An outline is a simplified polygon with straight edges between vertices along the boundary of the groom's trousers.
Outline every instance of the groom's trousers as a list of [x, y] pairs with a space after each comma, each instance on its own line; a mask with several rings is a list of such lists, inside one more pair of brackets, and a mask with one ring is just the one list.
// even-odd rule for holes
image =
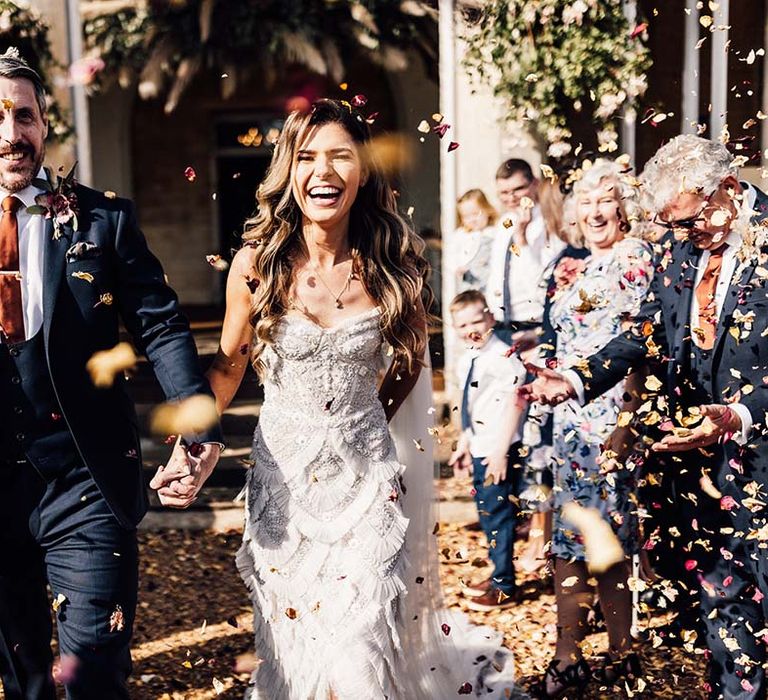
[[[131, 665], [129, 646], [136, 605], [138, 559], [135, 530], [126, 530], [115, 519], [84, 464], [73, 454], [57, 466], [39, 473], [29, 461], [0, 461], [0, 675], [7, 700], [54, 700], [56, 696], [51, 671], [54, 657], [51, 650], [52, 614], [56, 616], [60, 661], [56, 670], [57, 680], [65, 685], [68, 700], [116, 700], [130, 697], [125, 686]], [[53, 610], [46, 589], [49, 584]]]

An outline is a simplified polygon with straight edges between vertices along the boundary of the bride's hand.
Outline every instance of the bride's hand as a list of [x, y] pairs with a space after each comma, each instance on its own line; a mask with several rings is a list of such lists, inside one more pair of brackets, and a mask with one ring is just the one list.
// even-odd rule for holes
[[220, 455], [221, 447], [215, 443], [195, 444], [188, 451], [179, 441], [176, 445], [167, 465], [161, 465], [150, 483], [150, 487], [156, 490], [162, 506], [185, 509], [195, 501], [203, 485], [215, 467]]

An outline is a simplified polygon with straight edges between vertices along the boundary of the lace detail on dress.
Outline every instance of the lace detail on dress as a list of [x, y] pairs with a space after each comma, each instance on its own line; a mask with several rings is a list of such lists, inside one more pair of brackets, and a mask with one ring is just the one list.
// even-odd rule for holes
[[276, 328], [275, 341], [263, 354], [267, 373], [264, 402], [255, 434], [247, 483], [246, 526], [237, 564], [254, 600], [257, 655], [263, 660], [253, 677], [250, 698], [276, 700], [327, 699], [330, 689], [341, 698], [403, 698], [395, 671], [400, 600], [405, 590], [403, 579], [405, 533], [408, 522], [401, 512], [399, 476], [402, 472], [376, 391], [382, 344], [377, 308], [328, 330], [298, 317], [285, 317]]

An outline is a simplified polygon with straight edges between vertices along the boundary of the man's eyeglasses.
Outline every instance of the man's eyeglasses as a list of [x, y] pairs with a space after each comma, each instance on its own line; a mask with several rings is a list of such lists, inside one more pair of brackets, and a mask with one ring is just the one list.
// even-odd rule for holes
[[679, 230], [690, 231], [694, 230], [699, 223], [707, 220], [702, 215], [709, 205], [709, 197], [707, 197], [699, 211], [692, 216], [682, 219], [667, 221], [661, 218], [656, 214], [653, 219], [653, 223], [670, 230]]

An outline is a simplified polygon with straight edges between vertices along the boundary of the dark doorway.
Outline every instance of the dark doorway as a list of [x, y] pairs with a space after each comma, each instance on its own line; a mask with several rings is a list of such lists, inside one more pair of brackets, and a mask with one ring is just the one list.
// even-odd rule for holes
[[[216, 176], [217, 223], [219, 235], [219, 254], [229, 262], [234, 250], [240, 248], [244, 222], [255, 213], [256, 204], [255, 193], [265, 174], [272, 156], [273, 145], [276, 141], [285, 118], [277, 114], [238, 114], [221, 116], [216, 122], [216, 158], [215, 162]], [[226, 276], [222, 276], [220, 300], [223, 301]]]
[[230, 260], [232, 251], [240, 247], [244, 221], [255, 212], [256, 201], [255, 196], [256, 190], [265, 174], [270, 160], [268, 156], [250, 157], [223, 156], [217, 159], [218, 180], [217, 184], [219, 217], [220, 245], [220, 254]]

